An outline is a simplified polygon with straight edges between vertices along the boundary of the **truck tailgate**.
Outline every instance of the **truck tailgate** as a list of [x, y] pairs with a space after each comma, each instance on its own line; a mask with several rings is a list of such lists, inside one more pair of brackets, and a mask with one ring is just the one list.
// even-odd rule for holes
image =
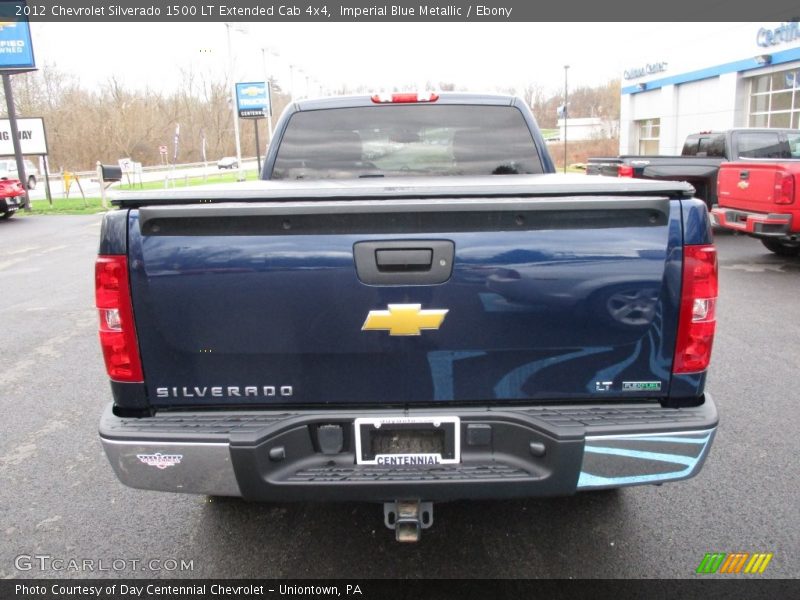
[[336, 201], [152, 206], [131, 210], [128, 229], [131, 288], [139, 344], [150, 401], [154, 406], [386, 404], [395, 405], [480, 402], [606, 400], [610, 397], [662, 397], [668, 394], [677, 323], [681, 273], [681, 204], [666, 197], [579, 197], [534, 199]]
[[[784, 212], [788, 209], [793, 209], [794, 198], [797, 188], [792, 180], [793, 174], [788, 165], [773, 161], [766, 162], [740, 162], [723, 164], [718, 175], [719, 205], [723, 208], [733, 208], [766, 213], [773, 212]], [[791, 184], [791, 192], [787, 199], [782, 197], [787, 191], [781, 186], [785, 180]], [[800, 165], [800, 161], [795, 161], [794, 170], [797, 171]]]

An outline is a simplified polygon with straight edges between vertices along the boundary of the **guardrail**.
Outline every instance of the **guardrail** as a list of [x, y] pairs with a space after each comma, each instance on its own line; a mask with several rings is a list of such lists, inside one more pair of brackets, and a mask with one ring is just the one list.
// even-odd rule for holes
[[[210, 167], [216, 167], [217, 161], [203, 162], [185, 163], [174, 165], [175, 171], [184, 169], [201, 167], [207, 165]], [[168, 170], [173, 170], [173, 165], [153, 165], [141, 167], [143, 172], [148, 172]], [[95, 170], [79, 171], [71, 171], [72, 174], [82, 178], [96, 178], [96, 168]], [[49, 177], [54, 178], [62, 178], [62, 172], [49, 172]], [[242, 157], [242, 162], [257, 161], [256, 156], [251, 157]]]

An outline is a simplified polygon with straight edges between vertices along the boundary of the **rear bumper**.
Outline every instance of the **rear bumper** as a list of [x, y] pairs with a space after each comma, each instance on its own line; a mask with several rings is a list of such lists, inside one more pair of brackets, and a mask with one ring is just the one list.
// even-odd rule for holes
[[22, 197], [7, 197], [3, 198], [0, 198], [0, 213], [12, 213], [17, 211], [21, 207], [23, 202]]
[[784, 237], [792, 233], [793, 214], [768, 213], [770, 214], [752, 212], [735, 209], [716, 207], [712, 209], [711, 216], [713, 224], [728, 229], [748, 234], [757, 237]]
[[[161, 413], [151, 418], [116, 418], [109, 405], [100, 422], [101, 442], [116, 474], [125, 485], [141, 489], [232, 496], [261, 501], [332, 500], [392, 501], [402, 497], [431, 501], [568, 495], [577, 491], [666, 482], [690, 478], [699, 472], [712, 444], [718, 421], [717, 411], [709, 395], [700, 407], [672, 409], [650, 403], [537, 407], [454, 408], [447, 410], [380, 411], [224, 412]], [[356, 417], [397, 416], [399, 411], [404, 416], [458, 416], [461, 421], [461, 464], [424, 467], [382, 467], [355, 464], [353, 422]], [[340, 453], [323, 455], [314, 434], [319, 426], [326, 424], [342, 425], [345, 439]], [[474, 435], [474, 426], [479, 424], [482, 435]]]

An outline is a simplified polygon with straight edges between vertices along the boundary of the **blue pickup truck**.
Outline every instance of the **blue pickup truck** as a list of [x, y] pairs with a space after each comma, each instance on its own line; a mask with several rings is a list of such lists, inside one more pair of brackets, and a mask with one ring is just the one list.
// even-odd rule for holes
[[264, 182], [123, 194], [103, 223], [95, 276], [101, 343], [114, 397], [100, 420], [100, 440], [121, 482], [142, 489], [243, 497], [260, 501], [369, 501], [383, 504], [385, 521], [400, 541], [416, 541], [433, 520], [433, 501], [566, 495], [577, 492], [680, 480], [697, 475], [710, 449], [719, 419], [713, 402], [704, 387], [714, 333], [718, 270], [706, 207], [685, 183], [557, 175], [530, 111], [512, 97], [446, 94], [340, 98], [293, 103], [281, 118], [263, 170]]

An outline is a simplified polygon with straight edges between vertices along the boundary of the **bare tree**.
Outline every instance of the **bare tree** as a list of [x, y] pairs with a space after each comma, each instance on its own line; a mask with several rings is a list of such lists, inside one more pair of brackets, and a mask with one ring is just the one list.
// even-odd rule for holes
[[[171, 145], [176, 125], [180, 123], [181, 139], [177, 160], [181, 162], [202, 161], [202, 139], [205, 134], [208, 160], [234, 153], [233, 121], [230, 103], [230, 81], [226, 78], [221, 80], [206, 72], [189, 69], [182, 71], [176, 93], [165, 94], [151, 89], [134, 89], [113, 76], [96, 90], [90, 91], [82, 87], [79, 81], [52, 64], [46, 64], [36, 72], [15, 76], [13, 82], [18, 116], [43, 116], [47, 132], [51, 169], [92, 170], [97, 160], [110, 163], [126, 156], [144, 164], [157, 164], [160, 159], [158, 146]], [[598, 87], [578, 87], [570, 93], [570, 116], [599, 116], [610, 128], [618, 121], [620, 82], [615, 80]], [[502, 91], [521, 96], [531, 108], [541, 128], [556, 127], [556, 107], [564, 100], [560, 90], [546, 95], [539, 84], [529, 84], [520, 91], [508, 86]], [[245, 155], [254, 155], [256, 151], [253, 125], [240, 120], [242, 150]], [[277, 81], [272, 81], [273, 115], [279, 116], [291, 100]], [[372, 88], [361, 85], [354, 88], [342, 83], [335, 94], [372, 93]], [[455, 82], [442, 81], [438, 87], [443, 90], [460, 89]], [[262, 146], [266, 146], [267, 137], [264, 124], [260, 123]], [[417, 84], [399, 86], [395, 91], [417, 89]]]

